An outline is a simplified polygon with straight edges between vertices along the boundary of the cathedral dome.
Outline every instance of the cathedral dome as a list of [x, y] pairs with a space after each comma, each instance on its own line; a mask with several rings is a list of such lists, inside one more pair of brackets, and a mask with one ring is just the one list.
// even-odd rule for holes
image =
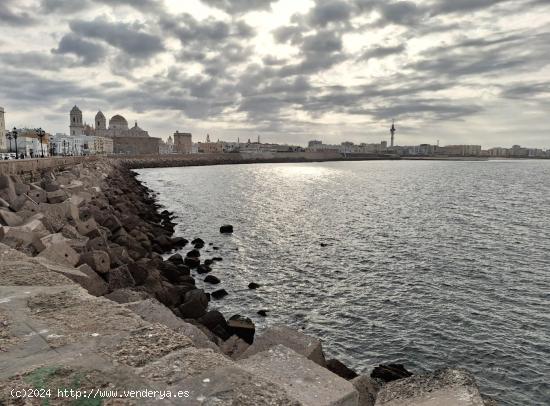
[[109, 128], [112, 129], [122, 129], [127, 130], [128, 128], [128, 123], [126, 119], [123, 116], [119, 115], [115, 115], [110, 119], [109, 124]]

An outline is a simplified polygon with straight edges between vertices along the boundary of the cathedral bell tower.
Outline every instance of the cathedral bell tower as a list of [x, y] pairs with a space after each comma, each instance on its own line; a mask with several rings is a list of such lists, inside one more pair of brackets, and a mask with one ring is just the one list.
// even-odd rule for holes
[[82, 116], [82, 111], [75, 105], [70, 112], [70, 136], [80, 136], [84, 134], [84, 128]]

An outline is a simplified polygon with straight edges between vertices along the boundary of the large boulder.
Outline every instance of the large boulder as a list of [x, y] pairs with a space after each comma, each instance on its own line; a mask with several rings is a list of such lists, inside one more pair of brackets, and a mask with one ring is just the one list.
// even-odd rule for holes
[[326, 366], [330, 371], [343, 378], [347, 380], [351, 380], [357, 377], [359, 375], [354, 371], [352, 370], [340, 361], [336, 359], [330, 359], [326, 361]]
[[184, 297], [184, 301], [178, 308], [181, 313], [181, 318], [197, 319], [201, 317], [206, 314], [206, 310], [208, 306], [209, 299], [204, 290], [200, 289], [195, 289], [186, 293]]
[[68, 199], [68, 196], [66, 192], [62, 190], [58, 190], [54, 191], [48, 192], [46, 194], [48, 203], [53, 204], [61, 203]]
[[216, 310], [211, 310], [197, 320], [202, 324], [219, 337], [223, 340], [227, 340], [231, 335], [231, 330], [225, 318], [222, 313]]
[[375, 405], [380, 406], [424, 405], [429, 406], [433, 405], [458, 406], [484, 406], [484, 401], [479, 391], [474, 377], [468, 371], [457, 369], [443, 369], [432, 373], [421, 375], [417, 375], [387, 383], [378, 392]]
[[286, 326], [272, 326], [263, 331], [263, 333], [255, 338], [254, 342], [249, 349], [242, 354], [240, 358], [245, 358], [269, 349], [279, 344], [289, 348], [295, 351], [303, 356], [324, 367], [326, 366], [326, 362], [322, 348], [321, 341], [317, 338], [305, 334], [297, 330], [292, 329]]
[[254, 340], [255, 330], [255, 326], [251, 319], [241, 315], [232, 315], [228, 321], [228, 324], [232, 333], [236, 335], [247, 343], [252, 344]]
[[374, 406], [376, 401], [377, 394], [380, 389], [381, 385], [375, 380], [367, 375], [360, 375], [350, 381], [358, 392], [359, 394], [359, 401], [358, 406]]
[[118, 289], [121, 289], [135, 286], [135, 282], [131, 274], [128, 269], [128, 265], [124, 265], [110, 270], [107, 275], [109, 290], [111, 292]]
[[18, 215], [17, 214], [5, 209], [0, 209], [0, 225], [4, 225], [8, 226], [13, 227], [21, 226], [23, 224], [24, 220]]
[[70, 266], [75, 267], [79, 262], [80, 256], [70, 245], [65, 242], [59, 242], [49, 246], [42, 251], [38, 256], [49, 260], [54, 263], [62, 264], [66, 264]]

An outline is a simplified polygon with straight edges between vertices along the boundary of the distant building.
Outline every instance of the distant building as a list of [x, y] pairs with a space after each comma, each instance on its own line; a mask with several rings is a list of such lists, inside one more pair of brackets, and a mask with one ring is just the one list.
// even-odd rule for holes
[[[81, 110], [75, 105], [70, 112], [70, 136], [74, 136], [101, 137], [95, 140], [84, 141], [83, 144], [88, 145], [87, 151], [93, 151], [97, 145], [101, 151], [110, 150], [110, 143], [107, 139], [111, 139], [113, 146], [111, 153], [122, 154], [133, 154], [137, 155], [146, 154], [159, 154], [160, 138], [150, 137], [147, 131], [140, 128], [136, 121], [133, 127], [129, 128], [127, 120], [121, 115], [114, 115], [109, 121], [109, 125], [107, 128], [107, 121], [105, 115], [100, 111], [96, 114], [93, 127], [84, 123]], [[108, 152], [94, 152], [97, 153], [110, 153]], [[94, 144], [94, 148], [90, 147]]]
[[188, 154], [192, 153], [192, 145], [193, 147], [192, 138], [192, 133], [181, 133], [177, 130], [174, 134], [173, 143], [173, 152], [180, 154]]
[[481, 145], [447, 145], [449, 146], [440, 147], [436, 150], [438, 155], [454, 156], [481, 156]]
[[161, 140], [159, 146], [159, 153], [162, 154], [172, 154], [174, 151], [174, 143], [172, 137], [173, 136], [169, 136], [167, 140], [168, 141], [165, 141]]
[[211, 142], [209, 134], [207, 134], [206, 140], [207, 141], [203, 143], [201, 142], [198, 143], [198, 152], [201, 153], [223, 153], [223, 144], [219, 141], [215, 142]]
[[339, 145], [323, 144], [322, 141], [314, 140], [308, 142], [308, 146], [306, 150], [312, 152], [338, 152], [344, 154], [381, 154], [386, 153], [388, 149], [387, 144], [387, 140], [377, 144], [375, 143], [366, 144], [366, 143], [357, 144], [347, 141], [343, 142]]
[[8, 149], [7, 141], [6, 136], [5, 115], [4, 108], [0, 106], [0, 152], [6, 152]]
[[[19, 155], [23, 155], [28, 158], [41, 157], [42, 153], [45, 157], [50, 155], [49, 146], [49, 140], [50, 134], [46, 133], [42, 140], [39, 139], [36, 129], [22, 128], [15, 129], [18, 134], [17, 141], [13, 140], [12, 152], [17, 151]], [[15, 143], [17, 143], [17, 147], [16, 149]]]

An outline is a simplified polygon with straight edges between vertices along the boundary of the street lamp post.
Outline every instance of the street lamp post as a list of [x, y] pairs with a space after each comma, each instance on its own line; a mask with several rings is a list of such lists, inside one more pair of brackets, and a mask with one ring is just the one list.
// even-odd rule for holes
[[11, 132], [7, 131], [5, 135], [6, 137], [9, 141], [9, 151], [11, 154], [12, 150], [12, 141], [13, 137]]
[[17, 137], [18, 139], [18, 133], [16, 127], [14, 127], [12, 131], [12, 136], [15, 141], [16, 157], [16, 159], [19, 159], [18, 148]]
[[41, 153], [41, 157], [44, 158], [43, 143], [43, 139], [45, 136], [45, 131], [40, 128], [36, 130], [37, 136], [38, 137], [40, 141]]

